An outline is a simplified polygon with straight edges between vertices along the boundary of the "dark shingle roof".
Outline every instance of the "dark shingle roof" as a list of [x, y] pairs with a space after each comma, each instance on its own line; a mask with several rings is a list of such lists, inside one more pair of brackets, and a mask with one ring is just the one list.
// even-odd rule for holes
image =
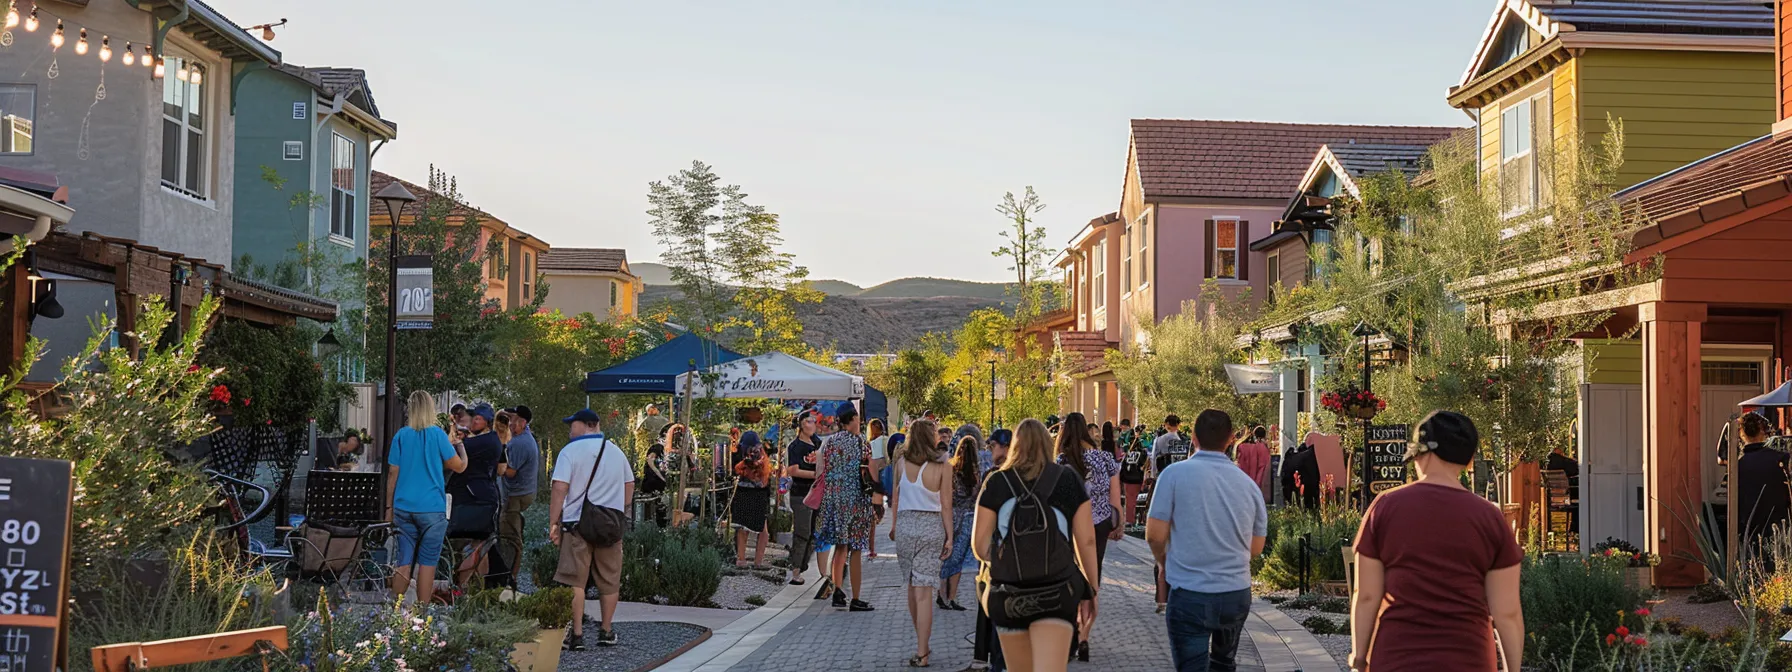
[[1422, 161], [1429, 149], [1429, 145], [1361, 144], [1327, 144], [1326, 148], [1331, 152], [1350, 177], [1356, 178], [1392, 170], [1414, 175], [1420, 170]]
[[1580, 32], [1609, 32], [1772, 36], [1774, 27], [1772, 3], [1762, 0], [1578, 0], [1570, 4], [1533, 4], [1538, 11], [1550, 20], [1571, 25]]
[[1132, 140], [1137, 157], [1141, 186], [1146, 198], [1188, 197], [1284, 199], [1293, 192], [1321, 146], [1331, 144], [1334, 148], [1356, 144], [1428, 146], [1444, 139], [1461, 129], [1437, 126], [1376, 126], [1194, 120], [1141, 119], [1132, 121]]
[[538, 266], [541, 270], [590, 271], [623, 272], [623, 267], [626, 263], [626, 249], [594, 248], [555, 248], [539, 257]]
[[389, 124], [396, 126], [395, 122], [385, 119], [379, 112], [364, 70], [356, 68], [318, 67], [309, 67], [283, 63], [272, 67], [304, 81], [326, 96], [334, 96], [340, 94], [349, 98], [358, 90], [366, 103], [360, 107]]

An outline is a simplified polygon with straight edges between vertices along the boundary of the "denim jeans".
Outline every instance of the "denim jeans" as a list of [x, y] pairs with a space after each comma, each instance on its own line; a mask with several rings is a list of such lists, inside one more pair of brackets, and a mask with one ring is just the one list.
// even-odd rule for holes
[[1239, 639], [1250, 611], [1251, 597], [1249, 589], [1223, 593], [1204, 593], [1172, 587], [1165, 616], [1172, 645], [1172, 655], [1177, 672], [1234, 672]]
[[422, 563], [426, 566], [436, 566], [439, 562], [448, 523], [445, 512], [419, 513], [395, 510], [393, 514], [393, 522], [397, 532], [397, 556], [392, 563], [396, 566], [411, 566], [415, 563]]

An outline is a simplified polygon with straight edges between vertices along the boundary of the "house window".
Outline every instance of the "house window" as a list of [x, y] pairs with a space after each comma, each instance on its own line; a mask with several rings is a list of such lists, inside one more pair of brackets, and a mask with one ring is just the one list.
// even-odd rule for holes
[[29, 154], [33, 152], [35, 100], [35, 86], [27, 84], [0, 84], [0, 154]]
[[1210, 263], [1213, 270], [1213, 277], [1224, 279], [1239, 279], [1239, 222], [1235, 220], [1215, 220], [1214, 246]]
[[355, 239], [357, 215], [356, 168], [357, 144], [340, 134], [332, 134], [332, 166], [331, 175], [332, 195], [331, 234], [351, 240]]
[[1541, 94], [1518, 100], [1502, 112], [1500, 120], [1501, 150], [1500, 181], [1507, 216], [1522, 214], [1548, 202], [1550, 182], [1546, 168], [1552, 143], [1553, 116], [1550, 95], [1547, 90]]
[[294, 102], [292, 105], [292, 118], [295, 120], [305, 120], [307, 117], [307, 102]]
[[1266, 259], [1266, 280], [1270, 288], [1271, 298], [1275, 297], [1276, 290], [1280, 287], [1280, 274], [1279, 253], [1270, 253]]
[[304, 143], [301, 141], [284, 141], [282, 144], [282, 150], [283, 160], [290, 161], [302, 161], [304, 157]]
[[1137, 225], [1137, 236], [1138, 246], [1137, 261], [1139, 272], [1137, 285], [1141, 287], [1151, 284], [1149, 246], [1150, 241], [1149, 226], [1149, 211], [1138, 216]]
[[1701, 362], [1701, 385], [1710, 385], [1760, 386], [1762, 381], [1762, 363], [1758, 361], [1742, 361], [1706, 360]]
[[609, 306], [612, 312], [618, 309], [619, 292], [620, 282], [611, 280], [609, 290]]
[[524, 300], [532, 300], [532, 293], [534, 274], [532, 270], [533, 266], [533, 255], [529, 252], [525, 251], [522, 256], [522, 280], [521, 292]]
[[196, 198], [205, 198], [209, 149], [208, 139], [209, 119], [205, 85], [198, 83], [205, 77], [179, 77], [175, 73], [185, 71], [204, 73], [205, 67], [181, 56], [167, 56], [165, 62], [163, 105], [161, 182], [166, 187]]
[[499, 237], [495, 244], [495, 249], [489, 260], [488, 278], [496, 280], [503, 280], [504, 260], [507, 253], [507, 239]]
[[1135, 278], [1133, 274], [1133, 240], [1134, 230], [1132, 222], [1128, 222], [1123, 230], [1122, 243], [1122, 292], [1130, 293], [1135, 285]]
[[1091, 284], [1092, 294], [1092, 305], [1097, 310], [1105, 309], [1105, 240], [1095, 244], [1092, 250], [1092, 280]]
[[1309, 406], [1310, 370], [1306, 366], [1302, 366], [1296, 370], [1296, 400], [1297, 412], [1302, 413], [1312, 412]]

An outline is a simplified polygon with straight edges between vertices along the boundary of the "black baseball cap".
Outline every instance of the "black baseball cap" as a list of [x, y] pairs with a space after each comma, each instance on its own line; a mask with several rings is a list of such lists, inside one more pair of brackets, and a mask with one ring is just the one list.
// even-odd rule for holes
[[858, 417], [858, 410], [850, 403], [844, 403], [836, 409], [835, 417], [840, 423], [848, 423]]
[[520, 417], [527, 422], [532, 422], [532, 412], [525, 404], [505, 409], [505, 412], [515, 416]]
[[600, 416], [589, 408], [579, 410], [570, 416], [563, 418], [563, 423], [583, 422], [589, 424], [596, 424], [600, 423]]
[[994, 430], [990, 435], [988, 442], [1003, 446], [1011, 446], [1014, 433], [1009, 429], [1003, 428]]
[[1461, 413], [1445, 410], [1436, 410], [1429, 414], [1416, 425], [1405, 456], [1408, 462], [1426, 453], [1431, 453], [1448, 462], [1460, 465], [1468, 465], [1472, 463], [1478, 448], [1478, 432], [1470, 419]]

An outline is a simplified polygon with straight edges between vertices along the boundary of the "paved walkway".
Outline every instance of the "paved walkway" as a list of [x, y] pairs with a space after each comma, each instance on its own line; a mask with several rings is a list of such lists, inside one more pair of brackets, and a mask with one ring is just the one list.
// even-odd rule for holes
[[[825, 670], [906, 670], [906, 660], [914, 651], [913, 630], [905, 604], [905, 589], [896, 559], [887, 555], [865, 562], [866, 582], [862, 598], [876, 606], [875, 613], [852, 613], [832, 609], [827, 600], [811, 600], [817, 583], [785, 588], [763, 607], [715, 631], [710, 640], [659, 669], [672, 672], [768, 672], [798, 669]], [[1154, 585], [1149, 549], [1143, 542], [1129, 537], [1110, 545], [1104, 567], [1102, 607], [1091, 642], [1091, 662], [1071, 664], [1071, 669], [1156, 672], [1173, 669], [1163, 617], [1155, 613]], [[1239, 670], [1254, 672], [1331, 672], [1339, 667], [1307, 632], [1273, 607], [1259, 603], [1254, 610], [1240, 647]], [[974, 612], [936, 611], [931, 645], [933, 669], [961, 670], [971, 662]], [[959, 603], [974, 604], [973, 582], [966, 579], [960, 587]], [[879, 548], [887, 553], [894, 544], [882, 543]]]

